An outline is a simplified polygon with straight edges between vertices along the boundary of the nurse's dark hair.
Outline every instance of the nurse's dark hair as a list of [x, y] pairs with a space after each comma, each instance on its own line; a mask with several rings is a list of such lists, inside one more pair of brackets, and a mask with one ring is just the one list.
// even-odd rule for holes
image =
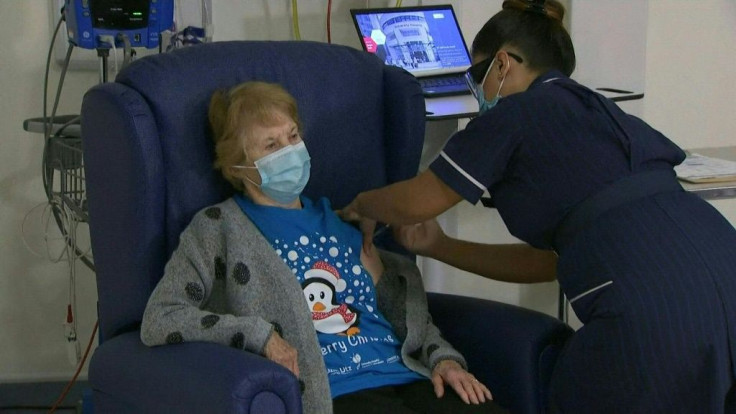
[[569, 77], [575, 69], [576, 62], [574, 48], [569, 34], [562, 24], [565, 12], [564, 6], [555, 0], [507, 0], [503, 2], [502, 10], [489, 19], [476, 36], [472, 44], [472, 55], [482, 54], [492, 57], [505, 45], [516, 48], [523, 56], [527, 65], [533, 70], [537, 70], [541, 72], [552, 69], [558, 69]]

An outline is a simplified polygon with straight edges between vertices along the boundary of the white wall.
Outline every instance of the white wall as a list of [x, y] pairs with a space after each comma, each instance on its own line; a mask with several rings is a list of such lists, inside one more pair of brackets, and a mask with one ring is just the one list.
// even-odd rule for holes
[[[0, 327], [0, 381], [68, 379], [73, 373], [73, 367], [68, 363], [61, 324], [68, 299], [68, 266], [35, 256], [21, 241], [21, 226], [26, 215], [25, 232], [30, 248], [45, 252], [43, 214], [44, 195], [40, 177], [42, 140], [40, 135], [22, 131], [23, 119], [41, 116], [44, 63], [51, 34], [49, 0], [1, 0], [0, 5], [0, 35], [9, 40], [0, 44], [0, 94], [0, 206]], [[736, 122], [733, 118], [736, 84], [731, 79], [735, 65], [733, 52], [736, 48], [736, 3], [730, 0], [649, 0], [646, 36], [645, 87], [642, 116], [683, 147], [706, 147], [736, 145]], [[215, 0], [215, 39], [288, 39], [292, 36], [289, 0]], [[454, 271], [450, 282], [428, 278], [429, 289], [496, 299], [529, 307], [553, 314], [556, 308], [556, 284], [520, 286], [484, 280], [472, 275]], [[448, 221], [462, 236], [481, 241], [506, 242], [513, 240], [494, 211], [464, 203]], [[393, 5], [394, 1], [337, 0], [333, 2], [332, 42], [359, 47], [349, 15], [350, 8], [369, 6], [378, 7]], [[77, 282], [80, 340], [85, 346], [95, 320], [95, 275], [79, 264]], [[471, 42], [474, 35], [488, 17], [500, 7], [501, 0], [454, 0], [467, 42]], [[59, 113], [78, 113], [83, 93], [99, 80], [96, 71], [75, 71], [67, 74]], [[325, 0], [299, 0], [301, 39], [325, 41]], [[713, 203], [732, 221], [736, 223], [736, 199]], [[640, 64], [624, 56], [616, 63], [618, 72]], [[50, 80], [50, 90], [54, 92], [60, 72], [54, 65]], [[576, 50], [581, 57], [598, 51], [589, 48]], [[49, 237], [59, 237], [52, 222], [48, 227]], [[619, 0], [597, 0], [595, 4], [609, 5]], [[52, 243], [52, 251], [59, 253], [59, 241]], [[87, 230], [82, 225], [79, 236], [83, 238]], [[405, 7], [418, 3], [406, 0]], [[440, 0], [422, 3], [446, 3]]]
[[[684, 0], [650, 0], [649, 5], [649, 22], [647, 34], [647, 63], [646, 67], [647, 97], [644, 102], [644, 115], [649, 122], [680, 145], [687, 148], [736, 145], [736, 118], [735, 114], [736, 86], [734, 79], [736, 68], [736, 2], [711, 0], [692, 1]], [[627, 68], [624, 62], [621, 69]]]
[[[649, 0], [624, 0], [596, 2], [587, 0], [572, 0], [568, 15], [568, 29], [574, 41], [577, 54], [577, 66], [573, 76], [575, 80], [592, 88], [608, 87], [638, 93], [645, 92], [646, 58], [648, 7]], [[631, 100], [619, 104], [627, 112], [642, 117], [643, 107], [643, 100]], [[626, 62], [624, 71], [620, 64]], [[606, 18], [597, 18], [602, 15]]]

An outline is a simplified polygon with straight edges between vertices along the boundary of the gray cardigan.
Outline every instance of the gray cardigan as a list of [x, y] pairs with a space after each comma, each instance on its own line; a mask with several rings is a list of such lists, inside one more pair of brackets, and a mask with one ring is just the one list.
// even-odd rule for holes
[[[304, 413], [332, 413], [332, 404], [326, 370], [309, 310], [298, 280], [251, 221], [247, 217], [232, 198], [198, 212], [180, 237], [180, 243], [166, 266], [164, 275], [152, 293], [143, 316], [140, 339], [147, 345], [152, 346], [189, 341], [207, 341], [234, 347], [261, 355], [271, 334], [275, 330], [298, 351], [300, 378], [306, 385], [302, 398]], [[376, 288], [379, 309], [384, 314], [403, 343], [401, 353], [405, 366], [429, 378], [433, 366], [443, 359], [452, 359], [467, 367], [464, 358], [441, 337], [428, 312], [425, 292], [419, 272], [414, 263], [402, 256], [380, 251], [385, 271]]]

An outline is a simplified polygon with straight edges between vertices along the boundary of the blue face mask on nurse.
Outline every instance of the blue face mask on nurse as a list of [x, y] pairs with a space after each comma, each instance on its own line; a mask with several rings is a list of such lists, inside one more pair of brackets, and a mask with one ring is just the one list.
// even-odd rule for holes
[[[465, 79], [468, 86], [479, 105], [479, 115], [494, 107], [502, 97], [501, 90], [506, 79], [506, 75], [503, 70], [503, 65], [498, 65], [498, 71], [499, 75], [503, 74], [500, 79], [498, 88], [495, 95], [489, 100], [486, 99], [484, 85], [489, 76], [492, 72], [496, 62], [496, 56], [485, 59], [471, 66], [467, 71], [465, 75]], [[522, 64], [523, 60], [520, 56], [512, 53], [506, 52], [507, 55]], [[506, 67], [510, 66], [507, 59]]]

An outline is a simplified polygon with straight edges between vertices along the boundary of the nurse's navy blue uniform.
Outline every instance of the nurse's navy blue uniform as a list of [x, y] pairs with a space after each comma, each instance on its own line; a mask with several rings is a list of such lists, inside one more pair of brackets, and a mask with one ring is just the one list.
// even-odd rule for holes
[[[536, 247], [559, 252], [558, 279], [578, 318], [585, 324], [570, 340], [553, 374], [551, 396], [552, 408], [564, 413], [736, 413], [733, 395], [725, 402], [736, 372], [736, 229], [708, 203], [685, 191], [676, 183], [673, 167], [686, 157], [680, 148], [639, 119], [622, 112], [615, 104], [553, 70], [537, 78], [526, 91], [501, 99], [498, 104], [453, 136], [430, 169], [444, 182], [473, 204], [487, 190], [511, 234]], [[596, 197], [618, 187], [618, 192], [564, 238], [558, 237], [562, 227]], [[642, 176], [658, 176], [643, 194], [633, 195]]]

